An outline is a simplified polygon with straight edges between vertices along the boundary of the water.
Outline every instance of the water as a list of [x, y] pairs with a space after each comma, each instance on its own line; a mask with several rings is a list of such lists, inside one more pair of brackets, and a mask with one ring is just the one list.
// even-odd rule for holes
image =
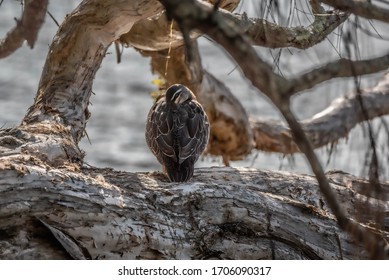
[[[96, 77], [93, 88], [94, 94], [91, 99], [93, 105], [89, 108], [92, 114], [87, 126], [87, 131], [91, 144], [85, 137], [79, 144], [86, 153], [86, 162], [97, 167], [111, 167], [115, 169], [129, 171], [143, 171], [156, 170], [160, 167], [153, 155], [149, 152], [144, 139], [145, 120], [152, 103], [149, 93], [156, 88], [151, 81], [157, 77], [150, 73], [149, 59], [143, 57], [132, 49], [125, 49], [121, 63], [117, 65], [114, 51], [111, 47]], [[46, 21], [40, 33], [33, 51], [25, 45], [10, 56], [0, 60], [0, 127], [9, 127], [18, 125], [34, 98], [47, 52], [52, 39], [57, 29], [56, 23], [46, 16]], [[270, 104], [266, 98], [249, 84], [223, 50], [204, 37], [200, 42], [203, 64], [206, 69], [224, 82], [240, 100], [251, 115], [277, 119], [281, 118], [277, 110]], [[364, 175], [364, 165], [369, 143], [363, 129], [355, 128], [346, 140], [340, 140], [328, 164], [328, 147], [316, 150], [326, 170], [339, 169], [358, 175]], [[325, 63], [340, 56], [332, 45], [342, 51], [342, 43], [337, 36], [332, 36], [313, 49], [306, 51], [287, 49], [282, 51], [280, 65], [283, 74], [287, 76], [306, 71], [311, 66]], [[345, 94], [353, 88], [350, 79], [335, 79], [293, 98], [293, 109], [300, 119], [308, 118], [328, 106], [334, 98]], [[307, 173], [311, 172], [301, 154], [289, 157], [261, 152], [254, 152], [243, 161], [232, 162], [232, 166], [248, 166], [263, 169], [280, 169]], [[5, 33], [15, 24], [14, 17], [20, 18], [20, 3], [8, 0], [4, 1], [0, 9], [0, 36], [4, 37]], [[387, 42], [373, 39], [360, 32], [358, 36], [360, 57], [369, 57], [381, 55], [388, 51]], [[64, 16], [75, 8], [80, 1], [50, 1], [49, 10], [58, 22], [62, 22]], [[387, 165], [383, 172], [385, 178], [389, 178], [388, 138], [384, 130], [380, 129], [377, 136], [380, 158]], [[197, 166], [207, 166], [222, 165], [221, 158], [204, 157]], [[270, 52], [263, 48], [257, 48], [260, 55], [269, 62], [273, 62], [273, 57], [279, 50]], [[389, 37], [387, 27], [380, 23], [373, 23], [381, 35]], [[375, 75], [362, 80], [362, 85], [373, 85], [381, 75]], [[245, 7], [254, 14], [253, 2], [245, 1]], [[381, 124], [379, 119], [372, 123], [376, 128]], [[347, 30], [347, 26], [342, 29]]]

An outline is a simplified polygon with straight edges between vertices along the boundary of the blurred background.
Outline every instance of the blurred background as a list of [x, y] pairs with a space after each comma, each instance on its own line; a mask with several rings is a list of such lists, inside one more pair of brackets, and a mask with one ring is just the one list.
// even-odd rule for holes
[[[109, 167], [120, 170], [133, 172], [159, 170], [160, 166], [145, 144], [144, 135], [146, 117], [153, 101], [150, 94], [157, 87], [151, 82], [158, 77], [151, 73], [149, 59], [141, 56], [138, 52], [131, 48], [124, 49], [121, 63], [117, 65], [115, 49], [111, 46], [94, 81], [90, 110], [92, 114], [87, 126], [87, 131], [90, 141], [85, 137], [79, 145], [86, 153], [86, 163], [99, 167]], [[351, 17], [349, 21], [337, 30], [323, 42], [308, 50], [299, 50], [291, 48], [270, 50], [265, 48], [257, 47], [259, 55], [273, 65], [275, 70], [285, 76], [301, 73], [340, 57], [346, 57], [344, 34], [351, 36], [353, 44], [350, 46], [352, 58], [366, 58], [379, 56], [388, 52], [389, 28], [384, 24]], [[30, 49], [26, 44], [10, 56], [0, 60], [0, 128], [13, 127], [19, 124], [35, 96], [41, 73], [50, 44], [58, 28], [54, 20], [47, 15], [34, 49]], [[199, 43], [204, 67], [227, 85], [240, 100], [250, 115], [275, 119], [281, 118], [278, 112], [261, 93], [254, 89], [242, 75], [236, 65], [222, 49], [206, 38], [200, 38]], [[330, 152], [330, 147], [324, 147], [317, 150], [325, 170], [339, 169], [357, 175], [366, 175], [371, 151], [366, 127], [361, 125], [352, 130], [348, 138], [339, 141], [334, 151]], [[311, 117], [325, 108], [336, 98], [350, 93], [355, 87], [354, 79], [335, 79], [296, 96], [293, 100], [293, 109], [301, 120]], [[307, 25], [312, 20], [307, 14], [309, 7], [308, 1], [281, 1], [278, 8], [281, 13], [265, 1], [245, 0], [235, 12], [247, 12], [248, 16], [263, 17], [285, 26]], [[255, 151], [244, 160], [230, 163], [234, 166], [241, 166], [275, 170], [287, 170], [295, 172], [312, 173], [301, 155], [286, 156]], [[377, 150], [381, 165], [381, 174], [385, 180], [389, 179], [389, 141], [388, 132], [385, 127], [388, 117], [372, 121], [377, 143]], [[0, 12], [0, 39], [16, 24], [14, 18], [20, 18], [22, 8], [20, 1], [12, 0], [1, 1]], [[60, 1], [50, 1], [48, 10], [59, 24], [81, 1], [77, 0]], [[222, 158], [206, 156], [200, 159], [196, 166], [222, 166]], [[375, 85], [383, 73], [378, 73], [358, 80], [362, 88]]]

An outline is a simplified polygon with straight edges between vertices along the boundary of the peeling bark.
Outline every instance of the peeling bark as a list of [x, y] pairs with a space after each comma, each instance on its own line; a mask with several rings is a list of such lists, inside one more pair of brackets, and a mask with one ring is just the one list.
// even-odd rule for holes
[[30, 108], [22, 123], [27, 124], [46, 121], [52, 121], [70, 127], [70, 132], [77, 144], [84, 134], [85, 126], [90, 114], [87, 108], [95, 75], [100, 66], [109, 45], [129, 30], [136, 21], [154, 15], [162, 10], [162, 6], [157, 0], [153, 1], [140, 0], [128, 1], [111, 0], [113, 1], [86, 0], [81, 3], [76, 10], [71, 13], [60, 27], [51, 46], [42, 74], [34, 104]]
[[[162, 11], [156, 15], [146, 19], [142, 19], [135, 23], [134, 24], [130, 31], [120, 36], [119, 41], [123, 44], [132, 46], [143, 51], [161, 51], [166, 49], [179, 47], [183, 45], [183, 39], [182, 34], [177, 25], [178, 24], [171, 24], [166, 15], [166, 11]], [[240, 1], [241, 0], [224, 0], [220, 1], [218, 7], [227, 13], [232, 11], [236, 8]], [[194, 39], [202, 35], [197, 32], [191, 32], [190, 37]], [[210, 4], [215, 4], [216, 0], [210, 0]]]
[[212, 74], [205, 72], [203, 80], [201, 85], [201, 89], [198, 94], [198, 99], [205, 107], [211, 123], [210, 144], [208, 152], [213, 155], [222, 155], [225, 165], [229, 165], [229, 161], [242, 159], [252, 151], [253, 145], [253, 136], [247, 114], [240, 102], [222, 82], [215, 78]]
[[[3, 159], [0, 164], [0, 232], [2, 236], [0, 258], [5, 259], [36, 258], [119, 259], [273, 259], [365, 259], [369, 256], [351, 237], [339, 230], [336, 221], [321, 197], [313, 177], [282, 172], [262, 171], [251, 169], [214, 168], [197, 170], [192, 182], [184, 184], [169, 184], [161, 173], [130, 173], [114, 171], [110, 169], [82, 168], [79, 173], [69, 167], [55, 168], [43, 164], [37, 165], [32, 156], [20, 155], [19, 161]], [[329, 178], [335, 178], [331, 186], [345, 204], [350, 215], [355, 215], [357, 203], [368, 203], [367, 207], [388, 213], [389, 205], [387, 200], [372, 200], [357, 191], [352, 184], [339, 181], [337, 177], [348, 178], [346, 174], [332, 173]], [[375, 230], [386, 239], [389, 239], [388, 231]], [[389, 192], [388, 185], [384, 185], [385, 193]], [[387, 218], [384, 228], [388, 229]]]
[[[307, 49], [321, 42], [347, 19], [349, 14], [336, 11], [325, 11], [321, 9], [318, 14], [314, 14], [314, 21], [308, 26], [284, 27], [261, 18], [248, 18], [246, 14], [232, 13], [238, 3], [235, 3], [225, 6], [222, 3], [219, 10], [222, 16], [233, 22], [240, 28], [241, 32], [246, 34], [250, 38], [253, 45], [261, 46], [271, 48], [279, 48], [292, 47], [300, 49]], [[184, 44], [183, 37], [181, 32], [175, 23], [171, 29], [171, 24], [167, 19], [165, 11], [148, 19], [141, 20], [134, 24], [130, 31], [120, 37], [120, 42], [126, 45], [147, 51], [159, 51], [170, 48], [175, 48]], [[198, 30], [190, 32], [191, 39], [195, 39], [202, 35]]]

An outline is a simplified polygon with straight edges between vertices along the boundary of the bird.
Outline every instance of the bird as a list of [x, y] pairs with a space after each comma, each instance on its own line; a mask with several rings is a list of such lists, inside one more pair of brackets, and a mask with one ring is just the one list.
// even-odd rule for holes
[[171, 182], [186, 182], [192, 178], [194, 170], [194, 165], [207, 146], [210, 130], [210, 126], [208, 118], [203, 108], [191, 90], [182, 84], [173, 84], [159, 97], [151, 108], [147, 118], [145, 136], [147, 144], [151, 151], [162, 166], [163, 171]]

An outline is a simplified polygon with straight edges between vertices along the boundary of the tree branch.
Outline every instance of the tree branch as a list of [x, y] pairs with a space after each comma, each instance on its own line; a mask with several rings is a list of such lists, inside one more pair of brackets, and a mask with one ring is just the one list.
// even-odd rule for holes
[[346, 0], [320, 0], [320, 2], [327, 4], [335, 8], [346, 12], [350, 12], [356, 15], [358, 15], [368, 19], [372, 19], [379, 20], [384, 22], [389, 23], [389, 9], [386, 9], [380, 6], [375, 5], [370, 1]]
[[[366, 121], [361, 111], [361, 106], [356, 92], [352, 96], [348, 96], [337, 99], [327, 108], [310, 119], [301, 122], [302, 127], [310, 140], [314, 148], [318, 148], [328, 144], [334, 143], [340, 139], [346, 137], [351, 130], [359, 123]], [[277, 152], [285, 154], [300, 152], [297, 146], [294, 142], [289, 127], [285, 126], [283, 122], [279, 121], [274, 121], [263, 119], [253, 118], [250, 120], [256, 149], [269, 152]], [[389, 114], [389, 72], [381, 80], [378, 85], [370, 89], [363, 90], [361, 97], [369, 120]]]
[[[201, 82], [204, 75], [199, 56], [188, 65], [184, 50], [180, 45], [183, 44], [182, 36], [176, 23], [172, 25], [168, 22], [164, 12], [151, 18], [138, 21], [129, 32], [121, 36], [121, 42], [141, 49], [142, 53], [152, 57], [153, 72], [157, 72], [168, 81], [168, 84], [181, 83], [190, 87], [197, 94], [211, 119], [214, 123], [211, 127], [211, 139], [208, 151], [214, 155], [222, 155], [228, 165], [228, 159], [239, 159], [250, 151], [252, 146], [250, 141], [244, 140], [247, 133], [242, 133], [241, 129], [248, 125], [242, 125], [236, 126], [236, 120], [243, 114], [225, 114], [226, 110], [221, 109], [232, 96], [229, 91], [212, 77], [206, 81], [206, 85], [212, 85], [212, 90], [206, 89], [204, 92]], [[289, 46], [292, 41], [295, 47], [308, 47], [320, 38], [324, 37], [349, 16], [345, 14], [326, 13], [320, 6], [315, 11], [315, 22], [307, 28], [300, 27], [292, 28], [281, 27], [262, 20], [248, 19], [244, 16], [236, 15], [224, 10], [220, 10], [221, 14], [234, 22], [244, 30], [249, 29], [245, 34], [254, 35], [250, 32], [259, 27], [252, 25], [252, 21], [263, 24], [260, 33], [262, 38], [268, 34], [283, 46]], [[266, 124], [257, 123], [256, 128], [258, 137], [257, 146], [268, 150], [267, 146], [277, 142], [278, 136], [275, 140], [263, 137], [268, 131]], [[233, 97], [234, 102], [227, 106], [230, 113], [232, 107], [239, 109], [240, 101]], [[197, 32], [191, 32], [191, 38], [195, 38], [201, 34]], [[292, 142], [290, 133], [284, 142], [288, 143]], [[266, 130], [261, 132], [257, 129], [260, 124]], [[272, 32], [268, 32], [266, 24], [269, 24]], [[223, 98], [217, 98], [216, 95], [223, 95]], [[286, 40], [290, 43], [283, 42], [279, 40]], [[243, 131], [250, 131], [249, 127]], [[272, 40], [267, 43], [268, 47]], [[228, 120], [222, 124], [224, 119]], [[240, 110], [233, 110], [236, 113]], [[294, 148], [293, 152], [298, 151]], [[287, 150], [281, 147], [283, 151]], [[295, 148], [296, 146], [288, 145]]]
[[[244, 14], [230, 13], [237, 6], [231, 5], [224, 7], [222, 2], [220, 11], [221, 15], [234, 22], [251, 40], [252, 44], [272, 48], [278, 48], [293, 47], [301, 49], [306, 49], [319, 43], [324, 39], [348, 18], [348, 14], [334, 11], [326, 12], [316, 15], [313, 23], [306, 27], [302, 26], [294, 27], [284, 27], [259, 18], [249, 18]], [[183, 45], [182, 35], [177, 25], [174, 25], [172, 30], [164, 12], [153, 17], [138, 21], [134, 25], [129, 32], [124, 34], [120, 37], [120, 41], [126, 45], [130, 45], [142, 50], [149, 51], [159, 51], [165, 49], [177, 47]], [[202, 35], [197, 31], [193, 31], [189, 34], [193, 39]]]
[[[312, 87], [317, 84], [334, 77], [350, 77], [354, 75], [359, 75], [368, 74], [387, 69], [389, 66], [389, 55], [387, 54], [381, 57], [363, 61], [352, 61], [345, 59], [338, 60], [290, 80], [279, 75], [272, 71], [272, 67], [260, 58], [252, 47], [247, 47], [252, 43], [244, 36], [242, 36], [239, 28], [231, 19], [231, 21], [218, 12], [213, 12], [210, 6], [196, 0], [193, 4], [193, 10], [188, 9], [185, 4], [181, 4], [180, 12], [185, 14], [187, 18], [182, 20], [181, 24], [186, 24], [191, 29], [199, 29], [224, 47], [236, 61], [241, 61], [241, 68], [246, 77], [261, 91], [274, 101], [286, 99], [295, 93]], [[173, 9], [175, 5], [179, 5], [173, 1], [168, 4], [164, 1], [160, 1], [165, 4], [167, 9]], [[235, 52], [231, 50], [239, 50], [239, 52]], [[242, 65], [245, 61], [248, 64]], [[218, 26], [213, 28], [210, 26]]]
[[[134, 24], [130, 31], [120, 36], [120, 42], [126, 45], [130, 45], [143, 51], [162, 51], [166, 49], [173, 49], [184, 45], [182, 34], [177, 24], [171, 24], [166, 15], [166, 11], [164, 11], [154, 16], [140, 20]], [[227, 15], [234, 16], [231, 12], [236, 8], [240, 1], [241, 0], [228, 0], [226, 1], [220, 1], [219, 6]], [[200, 32], [192, 31], [189, 36], [193, 39], [197, 38], [201, 36]], [[209, 0], [210, 3], [214, 4], [217, 1]]]
[[70, 133], [77, 144], [84, 134], [86, 123], [90, 115], [88, 108], [94, 77], [101, 64], [109, 45], [130, 29], [135, 21], [154, 15], [163, 9], [158, 1], [148, 1], [144, 0], [124, 1], [114, 0], [110, 1], [96, 0], [84, 0], [65, 20], [59, 29], [50, 48], [42, 74], [34, 104], [29, 109], [23, 121], [26, 124], [51, 121], [70, 128]]
[[363, 226], [357, 223], [347, 215], [343, 205], [340, 204], [334, 191], [330, 187], [329, 182], [317, 157], [309, 140], [293, 114], [289, 109], [282, 107], [281, 111], [289, 126], [295, 142], [301, 151], [305, 154], [313, 172], [317, 179], [320, 190], [329, 206], [329, 207], [336, 218], [340, 228], [351, 234], [357, 241], [362, 243], [368, 251], [371, 259], [389, 259], [389, 251], [387, 247], [387, 241], [380, 236]]
[[343, 58], [329, 63], [319, 68], [312, 70], [307, 73], [303, 74], [290, 80], [291, 89], [287, 92], [287, 95], [291, 96], [295, 93], [311, 88], [323, 82], [334, 78], [349, 77], [364, 75], [370, 74], [385, 70], [389, 68], [389, 53], [379, 57], [366, 60], [356, 61], [352, 61], [348, 59]]
[[307, 49], [323, 41], [324, 39], [347, 19], [349, 15], [344, 13], [339, 13], [335, 11], [321, 14], [315, 17], [314, 22], [308, 26], [285, 27], [275, 24], [263, 19], [248, 18], [243, 15], [233, 15], [228, 17], [234, 17], [239, 20], [235, 22], [242, 28], [252, 41], [253, 45], [262, 46], [272, 48], [279, 48], [292, 47], [300, 49]]
[[25, 39], [29, 46], [33, 49], [39, 31], [42, 24], [43, 24], [47, 9], [48, 4], [48, 0], [33, 0], [28, 2], [24, 8], [23, 14], [21, 20], [16, 20], [17, 24], [11, 31], [7, 33], [6, 37], [0, 41], [0, 58], [7, 57], [20, 47], [21, 47]]
[[[251, 43], [246, 36], [242, 36], [240, 29], [234, 22], [227, 19], [219, 12], [215, 12], [209, 5], [199, 1], [195, 1], [161, 0], [169, 14], [170, 11], [180, 26], [183, 25], [189, 30], [194, 29], [198, 29], [221, 45], [233, 57], [235, 61], [246, 62], [246, 65], [240, 65], [243, 72], [248, 79], [259, 89], [266, 94], [277, 100], [280, 96], [276, 93], [284, 91], [288, 84], [288, 80], [277, 74], [272, 71], [272, 67], [264, 61], [257, 55], [255, 50], [251, 47]], [[233, 51], [238, 49], [239, 52]]]

